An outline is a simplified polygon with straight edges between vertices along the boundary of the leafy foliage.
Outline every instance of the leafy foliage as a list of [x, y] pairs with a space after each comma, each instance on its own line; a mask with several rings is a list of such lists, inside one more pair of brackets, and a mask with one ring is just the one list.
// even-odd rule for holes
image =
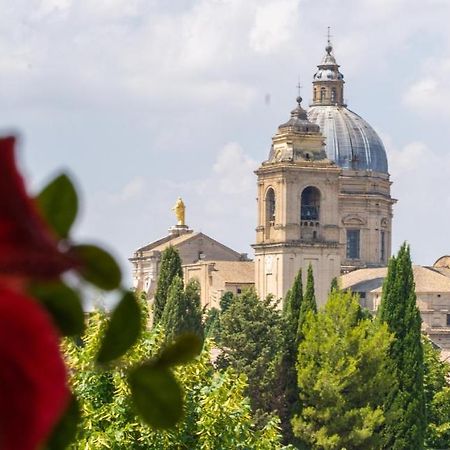
[[42, 215], [53, 230], [59, 237], [64, 238], [68, 236], [71, 227], [77, 215], [78, 209], [78, 197], [74, 186], [69, 177], [65, 174], [61, 174], [54, 179], [44, 188], [36, 199], [39, 208]]
[[106, 363], [123, 355], [137, 340], [141, 331], [141, 317], [140, 308], [133, 292], [125, 292], [119, 303], [114, 310], [109, 321], [102, 343], [97, 356], [97, 362], [102, 363]]
[[395, 375], [397, 383], [387, 398], [386, 405], [385, 448], [396, 450], [411, 448], [418, 450], [423, 449], [426, 425], [425, 408], [424, 381], [423, 349], [421, 339], [421, 318], [416, 302], [415, 288], [409, 248], [405, 243], [396, 257], [391, 258], [388, 269], [388, 273], [383, 286], [383, 291], [379, 314], [380, 320], [388, 325], [395, 338], [390, 347], [390, 357], [392, 361], [392, 371]]
[[282, 320], [276, 305], [271, 298], [260, 300], [254, 291], [250, 290], [236, 297], [227, 310], [222, 313], [220, 320], [221, 331], [220, 338], [220, 346], [222, 353], [218, 359], [218, 365], [222, 367], [231, 367], [238, 372], [247, 375], [249, 384], [247, 390], [254, 411], [259, 410], [270, 412], [278, 408], [279, 396], [279, 389], [277, 377], [277, 368], [280, 363], [283, 334], [282, 327]]
[[448, 380], [450, 373], [450, 363], [440, 360], [440, 351], [434, 347], [429, 338], [423, 337], [424, 359], [424, 390], [427, 408], [427, 426], [425, 443], [427, 448], [450, 448], [450, 385]]
[[181, 259], [177, 250], [171, 246], [170, 246], [162, 252], [160, 264], [160, 269], [154, 303], [153, 314], [153, 323], [154, 325], [158, 324], [162, 317], [168, 297], [169, 290], [176, 275], [182, 279], [183, 276]]
[[161, 322], [166, 331], [165, 338], [167, 342], [171, 342], [178, 336], [184, 333], [189, 332], [196, 334], [201, 339], [203, 339], [203, 332], [202, 317], [200, 305], [199, 283], [195, 280], [191, 280], [183, 290], [183, 281], [179, 276], [175, 276], [169, 290], [167, 302], [161, 320]]
[[283, 404], [279, 411], [284, 436], [287, 441], [293, 442], [293, 436], [291, 424], [291, 420], [295, 414], [299, 409], [299, 404], [296, 363], [299, 340], [299, 323], [303, 300], [302, 272], [300, 270], [296, 276], [293, 285], [287, 294], [284, 302], [283, 315], [284, 324], [283, 349], [281, 363], [279, 368], [281, 387], [283, 394]]
[[[136, 415], [132, 400], [132, 393], [125, 376], [129, 368], [142, 367], [147, 371], [156, 366], [165, 367], [182, 362], [178, 356], [197, 344], [189, 338], [161, 351], [161, 347], [164, 340], [164, 330], [159, 326], [144, 331], [135, 345], [122, 359], [122, 364], [105, 371], [98, 371], [92, 363], [93, 355], [97, 354], [108, 319], [104, 313], [97, 311], [90, 317], [87, 331], [83, 336], [83, 346], [70, 339], [65, 340], [64, 346], [72, 376], [71, 383], [80, 401], [82, 419], [78, 427], [77, 444], [72, 448], [154, 449], [178, 449], [183, 448], [213, 450], [221, 448], [252, 449], [281, 449], [278, 420], [274, 417], [260, 430], [256, 429], [248, 400], [243, 396], [247, 386], [245, 376], [236, 374], [231, 368], [222, 372], [215, 370], [210, 360], [211, 342], [206, 343], [200, 356], [191, 364], [175, 369], [174, 373], [178, 383], [182, 388], [182, 395], [185, 406], [183, 418], [172, 428], [165, 430], [156, 430], [143, 424]], [[144, 359], [154, 363], [140, 366], [139, 362]], [[168, 390], [160, 385], [160, 396]], [[150, 379], [145, 375], [144, 384]], [[152, 383], [152, 390], [159, 383]]]
[[384, 396], [390, 391], [393, 382], [387, 358], [387, 353], [392, 339], [385, 324], [381, 324], [367, 320], [360, 320], [360, 307], [356, 298], [349, 293], [333, 292], [323, 310], [319, 311], [316, 315], [309, 313], [302, 329], [305, 338], [300, 342], [298, 353], [298, 382], [302, 412], [293, 419], [294, 434], [307, 444], [307, 448], [334, 450], [344, 449], [379, 449], [381, 440], [379, 430], [384, 421], [383, 406]]

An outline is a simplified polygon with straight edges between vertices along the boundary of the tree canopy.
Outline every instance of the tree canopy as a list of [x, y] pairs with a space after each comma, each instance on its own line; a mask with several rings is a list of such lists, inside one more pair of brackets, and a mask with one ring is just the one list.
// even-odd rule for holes
[[334, 291], [331, 295], [324, 309], [315, 314], [309, 313], [302, 328], [303, 338], [299, 346], [297, 363], [299, 395], [301, 406], [300, 414], [293, 419], [294, 434], [305, 442], [308, 448], [333, 450], [348, 449], [379, 449], [381, 441], [379, 430], [384, 422], [383, 406], [384, 396], [391, 390], [393, 382], [387, 357], [388, 351], [392, 338], [386, 325], [360, 319], [360, 308], [357, 298], [348, 293]]
[[416, 303], [415, 286], [409, 248], [405, 243], [399, 251], [398, 256], [390, 259], [387, 275], [383, 285], [382, 299], [378, 316], [380, 321], [387, 324], [394, 337], [389, 350], [389, 355], [392, 361], [392, 372], [395, 376], [396, 384], [388, 396], [386, 402], [386, 423], [384, 433], [385, 437], [384, 448], [396, 450], [408, 448], [419, 450], [424, 449], [424, 442], [426, 425], [424, 383], [424, 371], [420, 313]]
[[178, 276], [182, 279], [183, 278], [182, 265], [181, 259], [177, 250], [174, 247], [170, 246], [161, 253], [160, 269], [155, 296], [153, 311], [153, 324], [157, 324], [161, 320], [167, 300], [169, 289], [175, 277]]

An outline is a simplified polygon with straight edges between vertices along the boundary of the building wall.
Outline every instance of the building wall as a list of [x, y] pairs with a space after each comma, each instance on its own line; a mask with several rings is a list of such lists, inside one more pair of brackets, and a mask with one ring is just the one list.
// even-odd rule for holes
[[[342, 170], [327, 160], [292, 164], [280, 163], [262, 167], [257, 171], [258, 179], [258, 219], [255, 249], [255, 283], [258, 294], [263, 298], [272, 293], [277, 299], [284, 298], [297, 273], [301, 268], [305, 278], [310, 262], [314, 271], [316, 297], [319, 304], [325, 304], [332, 278], [340, 275], [341, 253], [339, 242], [339, 175]], [[307, 186], [317, 188], [320, 192], [319, 220], [307, 221], [301, 219], [301, 194]], [[275, 220], [271, 221], [267, 218], [267, 191], [272, 188], [275, 193]]]
[[[229, 275], [222, 267], [221, 262], [200, 262], [183, 266], [184, 278], [185, 283], [192, 279], [196, 279], [200, 285], [200, 295], [202, 307], [212, 308], [210, 307], [220, 308], [220, 300], [223, 294], [228, 291], [238, 294], [249, 288], [254, 287], [253, 275], [254, 269], [252, 261], [242, 261], [238, 262], [233, 262], [234, 268], [234, 272], [239, 271], [239, 266], [243, 266], [237, 280], [235, 275]], [[251, 276], [247, 276], [250, 267]]]
[[304, 285], [306, 285], [306, 277], [309, 264], [312, 266], [314, 275], [316, 297], [318, 305], [325, 305], [332, 279], [340, 274], [340, 256], [338, 247], [331, 248], [327, 246], [304, 246], [288, 247], [271, 251], [269, 249], [264, 253], [258, 253], [255, 257], [255, 261], [257, 278], [255, 281], [257, 288], [258, 294], [263, 298], [270, 294], [274, 295], [276, 299], [284, 298], [288, 290], [292, 287], [293, 280], [301, 268]]
[[[340, 216], [340, 236], [342, 264], [344, 271], [362, 267], [375, 267], [385, 266], [391, 254], [392, 226], [392, 206], [395, 201], [390, 196], [390, 183], [388, 175], [373, 172], [344, 170], [340, 178], [339, 212]], [[347, 230], [355, 230], [360, 230], [360, 259], [347, 259]], [[382, 232], [384, 232], [384, 259], [381, 254], [381, 240]]]

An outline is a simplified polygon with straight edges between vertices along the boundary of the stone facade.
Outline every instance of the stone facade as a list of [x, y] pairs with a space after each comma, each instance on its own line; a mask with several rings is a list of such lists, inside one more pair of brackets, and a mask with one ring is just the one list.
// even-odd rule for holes
[[258, 293], [263, 297], [271, 294], [278, 298], [284, 297], [300, 268], [305, 276], [308, 265], [313, 265], [316, 295], [319, 305], [326, 302], [331, 279], [356, 268], [385, 266], [391, 253], [392, 207], [395, 202], [390, 195], [391, 182], [387, 170], [387, 161], [383, 144], [372, 128], [359, 116], [347, 109], [343, 95], [343, 79], [329, 43], [313, 82], [313, 101], [308, 113], [302, 108], [299, 96], [297, 108], [292, 111], [290, 120], [280, 126], [273, 138], [269, 157], [255, 172], [258, 178], [256, 242], [253, 246], [255, 250], [255, 282]]
[[185, 284], [192, 279], [196, 279], [200, 284], [201, 303], [203, 307], [212, 308], [210, 307], [220, 308], [220, 299], [225, 292], [231, 292], [235, 294], [239, 294], [245, 290], [254, 287], [254, 265], [253, 261], [202, 261], [196, 263], [185, 265], [183, 267]]
[[195, 232], [184, 225], [177, 225], [169, 229], [169, 235], [136, 250], [133, 255], [129, 260], [132, 265], [133, 284], [135, 289], [146, 292], [150, 301], [153, 299], [159, 274], [161, 254], [167, 247], [172, 246], [178, 250], [182, 261], [182, 265], [188, 265], [211, 261], [224, 261], [237, 262], [247, 260], [247, 255], [239, 253], [204, 234], [200, 232]]
[[[442, 348], [450, 349], [450, 269], [437, 266], [429, 267], [413, 266], [417, 303], [422, 319], [422, 329], [432, 340], [435, 344]], [[382, 292], [382, 285], [387, 273], [387, 267], [372, 269], [362, 269], [343, 275], [340, 280], [342, 289], [349, 289], [359, 295], [361, 305], [375, 314], [380, 304]]]

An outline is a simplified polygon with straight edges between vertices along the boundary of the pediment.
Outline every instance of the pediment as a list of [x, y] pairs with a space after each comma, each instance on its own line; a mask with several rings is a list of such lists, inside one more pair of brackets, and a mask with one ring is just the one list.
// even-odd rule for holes
[[358, 215], [347, 215], [342, 218], [342, 221], [343, 225], [350, 226], [359, 226], [357, 227], [365, 226], [367, 223], [366, 219]]

